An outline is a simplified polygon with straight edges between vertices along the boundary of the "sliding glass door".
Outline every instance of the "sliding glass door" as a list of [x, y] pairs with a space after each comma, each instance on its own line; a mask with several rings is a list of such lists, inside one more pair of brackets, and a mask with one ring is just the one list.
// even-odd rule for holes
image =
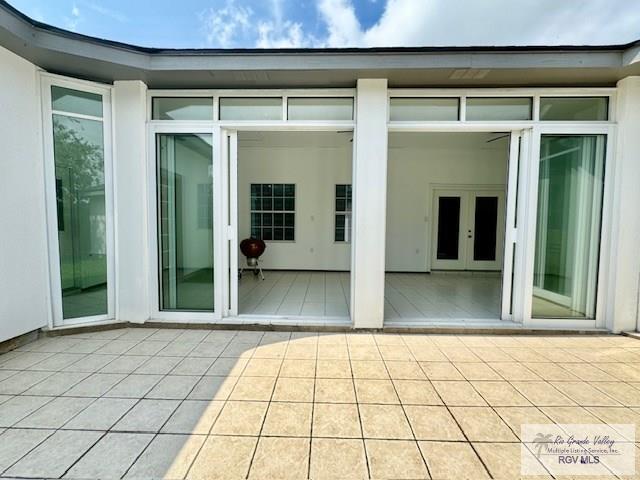
[[157, 227], [159, 311], [191, 311], [214, 312], [214, 276], [213, 151], [212, 134], [178, 133], [158, 133], [155, 138], [156, 142]]
[[532, 318], [571, 318], [594, 319], [596, 312], [596, 298], [600, 242], [605, 167], [606, 135], [550, 135], [542, 134], [540, 144], [540, 153], [533, 285]]
[[51, 260], [54, 325], [106, 320], [113, 317], [113, 275], [110, 173], [109, 90], [46, 79], [43, 86], [45, 117], [45, 132], [49, 134], [47, 145], [47, 180], [49, 196], [50, 233], [52, 252]]

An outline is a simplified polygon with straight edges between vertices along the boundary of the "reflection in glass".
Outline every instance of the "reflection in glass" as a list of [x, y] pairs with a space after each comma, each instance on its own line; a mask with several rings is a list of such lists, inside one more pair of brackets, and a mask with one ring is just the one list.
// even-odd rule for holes
[[51, 86], [52, 110], [59, 112], [64, 112], [76, 114], [85, 115], [96, 117], [102, 117], [102, 96], [95, 93], [80, 91], [57, 86]]
[[608, 97], [542, 97], [540, 100], [540, 120], [547, 121], [605, 121], [608, 117]]
[[57, 206], [63, 319], [107, 314], [107, 260], [103, 128], [101, 121], [83, 119], [53, 114], [53, 131]]
[[604, 175], [605, 135], [570, 136], [543, 135], [541, 139], [541, 153], [539, 175], [537, 224], [533, 289], [532, 317], [544, 317], [595, 318], [596, 294]]
[[212, 136], [208, 134], [158, 134], [156, 138], [158, 171], [158, 209], [160, 305], [160, 310], [187, 310], [214, 311], [213, 210], [212, 171]]
[[473, 259], [476, 261], [496, 261], [497, 232], [498, 208], [498, 197], [494, 196], [486, 197], [477, 196], [475, 200], [474, 227], [473, 248]]
[[289, 97], [287, 102], [288, 116], [288, 120], [353, 120], [353, 98], [309, 97]]
[[501, 120], [530, 120], [532, 117], [532, 99], [527, 97], [510, 97], [500, 98], [477, 97], [466, 99], [466, 119], [472, 121], [477, 121], [482, 120], [486, 121]]
[[283, 115], [282, 106], [282, 97], [224, 97], [219, 99], [219, 114], [220, 120], [282, 120]]
[[390, 121], [454, 121], [458, 120], [459, 114], [459, 98], [404, 98], [398, 97], [390, 99]]
[[213, 120], [213, 98], [209, 97], [154, 97], [152, 101], [152, 119], [157, 120]]

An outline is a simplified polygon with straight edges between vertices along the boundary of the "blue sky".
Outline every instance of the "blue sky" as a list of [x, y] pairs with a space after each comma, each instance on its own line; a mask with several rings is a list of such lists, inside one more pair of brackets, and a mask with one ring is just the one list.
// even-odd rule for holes
[[119, 0], [9, 0], [10, 4], [37, 20], [80, 33], [144, 46], [176, 48], [229, 47], [305, 47], [473, 45], [600, 44], [623, 43], [640, 38], [640, 0], [155, 0], [151, 1]]

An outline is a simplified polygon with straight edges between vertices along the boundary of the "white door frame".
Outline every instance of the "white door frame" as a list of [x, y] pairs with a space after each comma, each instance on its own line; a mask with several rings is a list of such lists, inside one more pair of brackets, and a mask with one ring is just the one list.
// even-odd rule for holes
[[[48, 324], [50, 328], [83, 324], [109, 323], [115, 318], [116, 266], [116, 252], [114, 214], [113, 152], [111, 87], [81, 80], [70, 79], [56, 75], [41, 73], [40, 80], [42, 109], [44, 166], [47, 232], [48, 238], [48, 263], [50, 282], [50, 292], [52, 309]], [[53, 131], [53, 113], [59, 113], [52, 110], [51, 86], [59, 86], [77, 91], [94, 93], [102, 96], [102, 106], [103, 114], [101, 118], [65, 112], [59, 112], [64, 116], [97, 121], [101, 121], [103, 129], [103, 150], [105, 199], [107, 270], [107, 314], [67, 319], [63, 319], [61, 274], [60, 267], [60, 255], [58, 235], [56, 178]]]
[[[449, 270], [464, 270], [468, 271], [481, 270], [501, 270], [503, 261], [505, 211], [505, 185], [459, 184], [430, 184], [432, 201], [431, 228], [430, 237], [431, 249], [430, 270], [444, 269]], [[496, 260], [484, 262], [473, 260], [472, 255], [470, 238], [467, 231], [468, 227], [475, 233], [474, 211], [475, 201], [470, 201], [484, 194], [498, 197], [498, 205], [496, 233]], [[460, 196], [460, 205], [458, 259], [454, 260], [437, 260], [437, 247], [439, 212], [439, 205], [437, 199], [444, 196]]]
[[[153, 124], [148, 126], [147, 139], [148, 139], [147, 178], [148, 191], [147, 208], [149, 213], [148, 230], [148, 249], [150, 257], [148, 278], [150, 287], [149, 308], [152, 320], [164, 321], [174, 323], [212, 323], [218, 321], [221, 317], [221, 295], [216, 293], [215, 285], [220, 285], [222, 280], [222, 262], [221, 247], [216, 239], [215, 233], [220, 226], [221, 220], [219, 193], [221, 189], [219, 158], [216, 154], [216, 150], [219, 140], [211, 127], [196, 123], [182, 122], [178, 125], [174, 124]], [[157, 191], [158, 190], [156, 139], [157, 134], [207, 134], [212, 136], [213, 188], [213, 227], [212, 231], [214, 259], [214, 310], [210, 312], [186, 311], [160, 311], [158, 226]]]

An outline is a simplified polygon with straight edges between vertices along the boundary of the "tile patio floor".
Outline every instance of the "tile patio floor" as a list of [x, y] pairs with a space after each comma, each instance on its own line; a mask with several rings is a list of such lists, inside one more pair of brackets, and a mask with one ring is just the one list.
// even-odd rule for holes
[[622, 336], [518, 336], [329, 334], [247, 331], [221, 331], [138, 328], [41, 339], [0, 357], [0, 473], [6, 477], [51, 478], [223, 479], [346, 478], [444, 479], [519, 478], [520, 447], [518, 437], [521, 423], [634, 423], [640, 428], [640, 341]]

